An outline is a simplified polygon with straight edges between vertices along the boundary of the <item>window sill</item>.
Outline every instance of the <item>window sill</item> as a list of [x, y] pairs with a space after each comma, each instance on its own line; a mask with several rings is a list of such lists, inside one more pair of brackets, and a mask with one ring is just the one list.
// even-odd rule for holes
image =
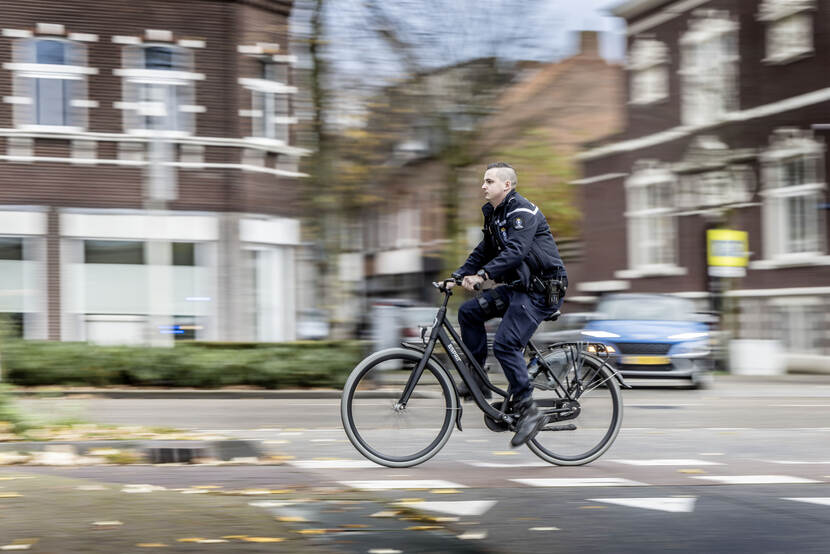
[[791, 63], [813, 56], [815, 53], [813, 49], [778, 57], [769, 57], [762, 59], [762, 63], [769, 65], [785, 65]]
[[822, 254], [809, 255], [793, 257], [785, 257], [753, 261], [749, 263], [749, 269], [754, 270], [764, 270], [790, 268], [804, 267], [823, 266], [830, 265], [830, 256]]
[[615, 271], [614, 276], [619, 279], [628, 279], [649, 277], [682, 276], [688, 273], [687, 268], [673, 265], [657, 265], [653, 266], [643, 266], [638, 268]]
[[84, 131], [83, 127], [73, 126], [58, 126], [25, 124], [17, 126], [17, 129], [24, 131], [32, 131], [44, 133], [65, 134], [76, 134]]

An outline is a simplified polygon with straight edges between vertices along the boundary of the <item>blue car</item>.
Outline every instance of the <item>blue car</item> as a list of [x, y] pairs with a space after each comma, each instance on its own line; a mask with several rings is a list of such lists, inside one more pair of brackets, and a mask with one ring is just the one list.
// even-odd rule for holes
[[604, 344], [623, 376], [627, 378], [686, 379], [696, 388], [709, 383], [713, 366], [709, 328], [695, 312], [693, 303], [687, 299], [667, 295], [626, 293], [608, 295], [602, 298], [597, 307], [597, 313], [586, 323], [581, 332], [584, 340], [589, 340]]

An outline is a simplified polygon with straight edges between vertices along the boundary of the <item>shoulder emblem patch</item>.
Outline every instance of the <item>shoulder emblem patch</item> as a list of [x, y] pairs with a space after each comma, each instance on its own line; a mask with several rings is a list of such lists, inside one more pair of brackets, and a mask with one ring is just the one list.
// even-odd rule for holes
[[516, 217], [513, 222], [513, 227], [518, 230], [522, 229], [524, 228], [523, 223], [521, 217]]

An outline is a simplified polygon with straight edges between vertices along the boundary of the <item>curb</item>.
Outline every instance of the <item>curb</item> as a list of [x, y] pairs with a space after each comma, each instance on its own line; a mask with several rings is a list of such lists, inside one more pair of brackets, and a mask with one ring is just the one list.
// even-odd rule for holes
[[261, 446], [261, 441], [224, 439], [211, 441], [199, 440], [112, 440], [90, 441], [46, 441], [4, 442], [0, 443], [0, 452], [58, 452], [85, 456], [93, 450], [103, 449], [134, 450], [143, 452], [148, 463], [190, 463], [197, 459], [206, 458], [223, 461], [248, 460], [264, 458], [265, 453]]
[[72, 389], [22, 389], [18, 388], [10, 391], [14, 396], [48, 397], [79, 396], [91, 396], [114, 399], [134, 398], [139, 399], [314, 399], [325, 398], [340, 399], [342, 391], [334, 389], [309, 389], [259, 390], [215, 390], [193, 389], [102, 389], [94, 388]]

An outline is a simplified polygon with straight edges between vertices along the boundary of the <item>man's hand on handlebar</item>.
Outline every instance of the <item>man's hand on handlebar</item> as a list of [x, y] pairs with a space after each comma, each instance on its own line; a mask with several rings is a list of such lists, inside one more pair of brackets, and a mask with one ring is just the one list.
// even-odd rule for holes
[[485, 281], [481, 276], [475, 275], [468, 275], [464, 276], [461, 284], [464, 288], [470, 291], [475, 291], [480, 290], [481, 284]]

